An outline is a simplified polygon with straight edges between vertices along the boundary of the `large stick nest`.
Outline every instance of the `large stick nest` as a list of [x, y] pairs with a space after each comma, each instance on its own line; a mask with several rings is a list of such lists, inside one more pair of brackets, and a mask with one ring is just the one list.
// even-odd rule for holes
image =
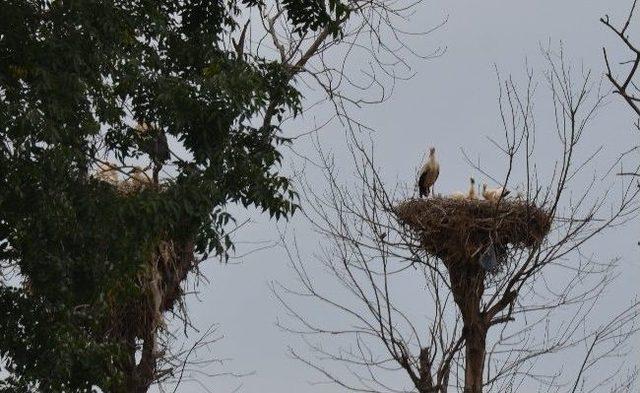
[[532, 248], [539, 244], [550, 230], [551, 218], [547, 211], [523, 200], [502, 199], [497, 203], [484, 200], [435, 197], [427, 199], [411, 199], [401, 203], [395, 207], [395, 212], [400, 221], [418, 235], [422, 246], [428, 253], [441, 259], [446, 263], [477, 260], [480, 254], [493, 244], [498, 253], [504, 254], [508, 248]]
[[[129, 302], [123, 303], [114, 300], [111, 306], [108, 330], [112, 336], [121, 337], [131, 337], [147, 339], [155, 336], [157, 330], [164, 328], [164, 312], [173, 311], [176, 304], [180, 305], [183, 295], [181, 284], [190, 272], [196, 269], [196, 261], [194, 255], [194, 245], [191, 239], [180, 240], [166, 238], [158, 241], [136, 277], [135, 283], [140, 291], [139, 296], [131, 298]], [[138, 193], [148, 190], [162, 193], [165, 188], [163, 184], [153, 184], [148, 177], [131, 177], [121, 182], [115, 177], [97, 177], [115, 188], [123, 198], [135, 197]]]

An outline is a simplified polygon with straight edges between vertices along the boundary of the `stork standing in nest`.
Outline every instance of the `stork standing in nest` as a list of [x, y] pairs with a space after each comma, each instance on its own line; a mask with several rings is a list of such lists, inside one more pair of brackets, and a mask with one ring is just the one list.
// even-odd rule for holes
[[170, 157], [170, 152], [167, 139], [164, 130], [156, 126], [152, 126], [144, 122], [139, 122], [135, 127], [139, 140], [140, 150], [149, 155], [153, 167], [152, 178], [153, 183], [158, 185], [159, 179], [159, 173], [165, 163]]
[[419, 195], [421, 197], [428, 197], [430, 193], [433, 193], [433, 186], [438, 177], [440, 168], [435, 153], [435, 148], [431, 146], [429, 157], [427, 161], [423, 166], [420, 172], [419, 181], [418, 179]]

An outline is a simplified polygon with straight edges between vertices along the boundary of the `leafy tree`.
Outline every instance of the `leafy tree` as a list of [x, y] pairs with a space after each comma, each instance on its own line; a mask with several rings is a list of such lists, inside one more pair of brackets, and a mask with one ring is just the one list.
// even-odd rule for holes
[[[288, 179], [278, 172], [281, 156], [279, 147], [289, 141], [280, 135], [277, 123], [287, 113], [299, 114], [302, 100], [292, 81], [305, 62], [294, 69], [289, 63], [243, 52], [246, 27], [239, 24], [241, 10], [262, 9], [266, 6], [258, 0], [125, 0], [3, 0], [0, 4], [0, 264], [0, 359], [9, 375], [0, 382], [0, 391], [145, 391], [157, 379], [155, 337], [137, 333], [117, 334], [113, 326], [114, 307], [125, 307], [140, 298], [145, 287], [135, 280], [158, 249], [159, 241], [169, 239], [193, 245], [188, 251], [200, 257], [213, 254], [223, 257], [233, 245], [225, 228], [234, 218], [224, 209], [228, 203], [252, 204], [278, 219], [294, 213], [296, 196]], [[347, 19], [350, 9], [335, 0], [324, 1], [284, 1], [282, 10], [292, 31], [301, 36], [322, 30], [322, 39], [340, 36], [340, 27]], [[140, 161], [154, 166], [155, 181], [130, 193], [95, 176], [97, 164], [113, 165], [112, 169], [130, 181]], [[184, 155], [156, 151], [168, 141], [186, 150]], [[232, 47], [224, 38], [243, 31]], [[156, 177], [165, 164], [173, 176]], [[165, 302], [162, 312], [172, 309], [176, 296]], [[144, 123], [151, 132], [139, 132]], [[174, 280], [178, 288], [183, 275]]]

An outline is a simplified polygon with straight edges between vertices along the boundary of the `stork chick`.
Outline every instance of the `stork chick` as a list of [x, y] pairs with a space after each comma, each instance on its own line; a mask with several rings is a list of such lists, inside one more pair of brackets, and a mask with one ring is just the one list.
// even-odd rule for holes
[[132, 170], [129, 173], [131, 180], [140, 184], [144, 184], [151, 183], [151, 179], [149, 177], [143, 169], [137, 166], [134, 166]]
[[473, 200], [477, 199], [476, 188], [475, 183], [475, 179], [472, 177], [470, 177], [470, 186], [468, 191], [467, 198]]
[[431, 146], [429, 157], [427, 161], [423, 166], [420, 172], [419, 181], [418, 179], [419, 195], [421, 197], [428, 197], [430, 193], [433, 194], [433, 186], [438, 177], [440, 168], [435, 153], [435, 148]]
[[510, 192], [509, 190], [505, 190], [505, 188], [504, 187], [494, 188], [488, 188], [486, 184], [484, 182], [483, 185], [483, 190], [482, 194], [485, 199], [492, 202], [496, 202], [500, 199], [507, 196]]
[[459, 191], [455, 191], [457, 192], [452, 193], [450, 197], [452, 199], [461, 200], [466, 198], [468, 196], [464, 193]]
[[111, 184], [117, 184], [119, 180], [117, 171], [116, 166], [110, 163], [100, 163], [100, 162], [96, 165], [98, 166], [98, 170], [96, 174], [96, 178]]

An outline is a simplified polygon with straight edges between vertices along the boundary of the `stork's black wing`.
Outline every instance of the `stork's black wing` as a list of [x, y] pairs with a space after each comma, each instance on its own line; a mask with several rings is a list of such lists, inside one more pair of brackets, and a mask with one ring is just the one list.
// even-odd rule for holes
[[155, 162], [159, 164], [167, 161], [170, 157], [168, 142], [165, 134], [163, 130], [158, 130], [153, 142], [153, 158]]
[[427, 171], [422, 171], [418, 181], [419, 195], [420, 197], [427, 196], [428, 196], [429, 190], [427, 186], [426, 185], [427, 175]]

